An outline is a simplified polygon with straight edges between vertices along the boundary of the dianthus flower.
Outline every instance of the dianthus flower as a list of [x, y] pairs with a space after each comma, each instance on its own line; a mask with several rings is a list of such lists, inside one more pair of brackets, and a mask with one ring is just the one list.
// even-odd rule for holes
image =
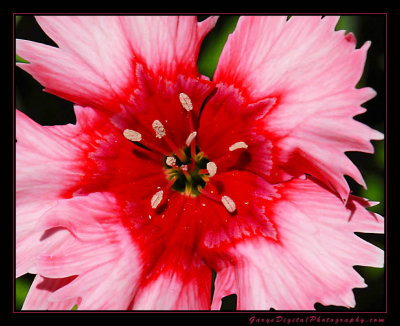
[[[315, 303], [355, 307], [353, 288], [366, 286], [362, 277], [352, 267], [356, 265], [383, 267], [383, 251], [358, 237], [354, 232], [383, 233], [383, 218], [367, 210], [371, 201], [351, 195], [344, 174], [365, 186], [361, 173], [344, 153], [348, 151], [374, 152], [370, 140], [382, 139], [383, 135], [352, 118], [365, 110], [360, 106], [376, 94], [372, 88], [355, 88], [362, 74], [369, 42], [357, 49], [354, 35], [334, 30], [339, 17], [294, 16], [290, 18], [279, 16], [242, 17], [224, 47], [212, 81], [199, 73], [196, 64], [201, 42], [218, 20], [214, 16], [200, 22], [192, 16], [39, 16], [36, 21], [58, 47], [17, 39], [17, 53], [29, 62], [17, 64], [42, 84], [46, 91], [75, 103], [76, 124], [43, 127], [16, 110], [16, 277], [29, 273], [37, 274], [22, 309], [83, 309], [196, 310], [219, 309], [224, 295], [237, 294], [237, 309], [313, 310]], [[213, 269], [216, 273], [213, 299], [211, 295]]]

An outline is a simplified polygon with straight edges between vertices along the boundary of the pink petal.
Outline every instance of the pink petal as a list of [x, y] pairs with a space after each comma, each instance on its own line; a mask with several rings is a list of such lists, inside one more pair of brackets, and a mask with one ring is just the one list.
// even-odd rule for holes
[[15, 52], [30, 63], [17, 63], [20, 67], [28, 72], [44, 86], [47, 91], [83, 106], [100, 107], [114, 112], [120, 110], [120, 104], [128, 101], [134, 89], [138, 87], [135, 72], [137, 62], [144, 64], [154, 73], [164, 73], [166, 77], [174, 77], [179, 73], [187, 72], [197, 74], [196, 61], [202, 39], [216, 23], [216, 18], [210, 18], [198, 24], [196, 17], [154, 16], [38, 16], [37, 21], [43, 29], [57, 44], [58, 48], [24, 40], [17, 40]]
[[[178, 276], [178, 274], [166, 272], [140, 289], [135, 297], [135, 300], [132, 309], [137, 310], [209, 310], [211, 297], [211, 271], [199, 258], [194, 258], [189, 262], [190, 266], [190, 270], [186, 270], [187, 274], [185, 277]], [[179, 258], [179, 252], [174, 256]], [[177, 265], [176, 269], [183, 268]], [[173, 259], [175, 257], [169, 257]]]
[[103, 264], [78, 276], [74, 281], [57, 291], [49, 297], [49, 301], [54, 304], [60, 302], [72, 300], [77, 298], [78, 302], [78, 310], [127, 310], [132, 299], [136, 291], [141, 269], [137, 262], [138, 256], [135, 252], [132, 247], [128, 246], [124, 254], [123, 248], [120, 249], [120, 256], [112, 263]]
[[[44, 127], [37, 124], [22, 113], [17, 110], [17, 173], [16, 191], [17, 213], [16, 219], [17, 239], [17, 277], [29, 271], [34, 273], [38, 270], [34, 263], [39, 252], [45, 243], [41, 240], [43, 232], [51, 228], [66, 228], [78, 239], [85, 242], [96, 240], [103, 233], [98, 221], [81, 215], [81, 211], [86, 211], [90, 205], [75, 196], [83, 196], [107, 187], [114, 190], [121, 196], [132, 195], [132, 182], [141, 191], [135, 191], [133, 200], [143, 195], [143, 190], [148, 181], [140, 169], [135, 168], [135, 162], [132, 158], [132, 145], [123, 137], [122, 132], [111, 126], [109, 122], [89, 107], [83, 108], [76, 107], [77, 125], [72, 125]], [[77, 271], [78, 267], [72, 263], [66, 271], [67, 263], [79, 256], [84, 256], [99, 249], [102, 245], [98, 242], [91, 247], [69, 248], [69, 257], [53, 257], [45, 252], [39, 260], [43, 276], [60, 277], [68, 276], [72, 269]], [[156, 181], [160, 178], [167, 183], [160, 167], [142, 157], [136, 163], [146, 167], [149, 174], [156, 173]], [[89, 200], [94, 197], [94, 202], [101, 199], [99, 204], [106, 205], [102, 194], [92, 194], [85, 199]], [[110, 178], [117, 169], [124, 169], [128, 172], [110, 182]], [[104, 260], [112, 254], [106, 249], [102, 253]], [[95, 215], [97, 207], [86, 213]], [[115, 201], [108, 199], [108, 205], [115, 205]], [[51, 242], [46, 241], [46, 246], [52, 246]], [[87, 261], [86, 267], [93, 262]], [[110, 223], [102, 219], [101, 223]]]
[[[331, 192], [309, 179], [290, 181], [280, 188], [279, 197], [272, 200], [268, 214], [276, 224], [278, 235], [278, 241], [272, 241], [262, 237], [245, 240], [235, 246], [231, 251], [230, 264], [222, 265], [222, 270], [217, 272], [215, 297], [218, 301], [223, 296], [235, 292], [238, 297], [238, 309], [249, 309], [306, 310], [313, 309], [316, 302], [326, 305], [339, 305], [353, 308], [355, 304], [352, 288], [366, 286], [362, 278], [351, 266], [359, 265], [383, 267], [383, 251], [355, 235], [354, 232], [383, 232], [383, 220], [374, 214], [365, 210], [361, 200], [351, 196], [345, 208], [340, 199]], [[213, 302], [213, 309], [218, 309], [221, 301]]]
[[133, 75], [132, 65], [133, 55], [125, 38], [118, 17], [112, 16], [40, 16], [36, 19], [43, 29], [57, 44], [59, 48], [23, 40], [17, 40], [16, 49], [17, 53], [29, 62], [29, 64], [17, 64], [31, 74], [50, 92], [84, 106], [88, 105], [96, 107], [101, 106], [112, 110], [114, 100], [125, 96], [124, 90], [128, 88]]
[[[212, 251], [204, 256], [212, 255], [214, 251], [219, 248], [223, 251], [224, 247], [233, 245], [237, 241], [241, 241], [245, 238], [252, 238], [260, 236], [268, 237], [272, 239], [276, 238], [276, 229], [269, 215], [265, 213], [265, 208], [270, 205], [265, 199], [274, 195], [274, 188], [262, 178], [254, 174], [247, 171], [229, 171], [221, 174], [217, 173], [204, 189], [210, 193], [216, 195], [217, 204], [213, 199], [199, 197], [199, 204], [196, 211], [198, 219], [205, 220], [207, 227], [204, 231], [204, 236], [200, 241], [205, 250], [210, 250]], [[218, 200], [223, 196], [228, 196], [234, 203], [236, 212], [234, 216], [229, 215], [225, 206]]]
[[366, 48], [359, 50], [354, 49], [355, 44], [344, 37], [344, 31], [333, 32], [339, 17], [328, 16], [323, 19], [316, 16], [292, 16], [288, 21], [286, 16], [243, 16], [239, 20], [234, 32], [229, 38], [223, 50], [214, 77], [215, 81], [234, 85], [242, 89], [255, 101], [272, 94], [281, 94], [285, 100], [289, 98], [293, 101], [313, 100], [322, 95], [328, 95], [339, 91], [353, 88], [360, 78], [362, 73], [365, 59]]
[[116, 202], [111, 194], [97, 192], [99, 193], [92, 193], [86, 196], [79, 196], [69, 199], [59, 200], [56, 206], [43, 215], [38, 222], [37, 227], [42, 230], [58, 227], [62, 227], [66, 228], [77, 238], [86, 242], [96, 240], [101, 237], [104, 231], [104, 224], [114, 223], [118, 221], [118, 217], [116, 208]]
[[73, 125], [57, 126], [42, 126], [38, 124], [17, 109], [16, 114], [16, 140], [17, 138], [16, 169], [17, 207], [29, 203], [32, 198], [36, 200], [53, 200], [59, 197], [63, 190], [63, 188], [67, 188], [77, 182], [81, 176], [77, 174], [79, 165], [75, 161], [80, 153], [80, 149], [75, 141], [81, 131], [81, 127]]
[[[132, 240], [131, 234], [122, 222], [118, 205], [110, 194], [95, 193], [87, 196], [82, 196], [60, 201], [56, 207], [46, 213], [42, 218], [41, 227], [47, 227], [52, 230], [57, 227], [62, 227], [72, 231], [78, 237], [71, 237], [59, 246], [53, 246], [41, 251], [36, 260], [38, 273], [44, 277], [59, 280], [78, 275], [74, 280], [62, 287], [58, 288], [47, 298], [48, 306], [31, 304], [32, 309], [49, 309], [55, 305], [62, 305], [62, 302], [79, 302], [78, 309], [127, 309], [138, 287], [143, 265], [140, 256], [140, 252]], [[55, 241], [54, 235], [50, 234], [45, 240], [51, 243]], [[50, 221], [54, 217], [54, 222]]]
[[[22, 236], [18, 228], [17, 231], [16, 256], [16, 278], [28, 272], [34, 274], [38, 274], [37, 262], [37, 258], [40, 254], [43, 255], [47, 253], [52, 253], [58, 250], [63, 250], [70, 247], [70, 243], [74, 240], [70, 233], [65, 228], [54, 228], [45, 232], [36, 229], [36, 227], [31, 227], [28, 231], [24, 232]], [[51, 234], [51, 241], [47, 240]]]
[[113, 94], [110, 90], [110, 86], [96, 73], [92, 71], [83, 63], [71, 54], [63, 51], [57, 48], [25, 40], [16, 40], [17, 53], [31, 63], [17, 63], [18, 66], [33, 76], [41, 84], [45, 87], [45, 90], [49, 92], [73, 102], [78, 103], [84, 106], [103, 107], [108, 107]]
[[196, 16], [121, 16], [121, 21], [125, 34], [138, 61], [144, 63], [146, 67], [156, 75], [160, 74], [168, 78], [174, 77], [177, 73], [197, 73], [196, 62], [201, 43], [206, 34], [213, 28], [217, 20], [217, 17], [211, 17], [199, 23], [198, 24]]
[[322, 18], [314, 16], [292, 16], [287, 22], [286, 17], [275, 16], [240, 17], [235, 31], [229, 38], [220, 58], [214, 77], [214, 81], [238, 87], [248, 98], [250, 102], [255, 102], [268, 98], [276, 98], [276, 105], [266, 114], [264, 127], [271, 139], [275, 139], [279, 154], [280, 165], [293, 173], [309, 173], [332, 185], [345, 200], [350, 190], [343, 176], [348, 175], [364, 186], [364, 182], [358, 170], [343, 153], [347, 151], [361, 151], [370, 153], [374, 150], [369, 142], [372, 139], [382, 139], [382, 134], [352, 119], [356, 115], [365, 111], [359, 106], [374, 96], [375, 92], [371, 88], [354, 89], [362, 74], [369, 42], [359, 49], [355, 49], [355, 37], [348, 37], [344, 31], [333, 32], [338, 18], [329, 16]]
[[[282, 105], [279, 110], [273, 111], [265, 125], [266, 130], [276, 132], [277, 138], [276, 146], [279, 148], [281, 164], [288, 170], [294, 172], [303, 172], [308, 173], [331, 185], [336, 189], [343, 199], [346, 199], [350, 191], [349, 186], [342, 175], [348, 175], [360, 184], [366, 187], [363, 179], [358, 169], [347, 157], [344, 153], [348, 151], [359, 151], [373, 154], [373, 147], [369, 141], [383, 139], [383, 134], [351, 118], [351, 115], [358, 114], [360, 111], [357, 103], [361, 103], [358, 99], [364, 97], [370, 89], [363, 89], [359, 92], [354, 91], [337, 95], [333, 98], [327, 98], [316, 103], [307, 103], [307, 109], [302, 111], [307, 115], [300, 118], [293, 118], [297, 104]], [[318, 105], [324, 106], [324, 110], [318, 109]], [[348, 110], [347, 116], [343, 111]], [[344, 109], [346, 101], [348, 106]], [[351, 99], [350, 93], [354, 94]]]
[[[72, 275], [84, 273], [102, 264], [111, 263], [119, 256], [119, 248], [111, 244], [118, 239], [118, 231], [114, 228], [118, 228], [120, 223], [118, 207], [113, 196], [103, 193], [94, 193], [87, 196], [81, 196], [59, 201], [57, 205], [41, 217], [38, 226], [41, 230], [52, 229], [62, 227], [70, 231], [74, 236], [74, 240], [70, 242], [52, 250], [43, 250], [37, 258], [38, 269], [38, 273], [47, 277], [58, 278], [66, 277]], [[52, 241], [54, 237], [49, 237], [48, 241]]]
[[124, 36], [119, 17], [115, 16], [37, 16], [36, 19], [46, 34], [56, 42], [60, 49], [70, 54], [83, 65], [87, 68], [84, 70], [93, 71], [110, 88], [117, 93], [125, 87], [132, 73], [131, 66], [132, 54], [129, 50], [129, 45]]
[[68, 140], [68, 136], [74, 135], [74, 126], [65, 126], [62, 132], [58, 127], [41, 127], [18, 110], [16, 116], [16, 135], [17, 139], [16, 154], [16, 224], [17, 234], [16, 243], [17, 277], [31, 270], [34, 253], [39, 245], [40, 233], [35, 230], [39, 217], [55, 205], [57, 200], [66, 188], [79, 180], [80, 176], [74, 172], [76, 149]]
[[215, 287], [214, 292], [211, 309], [214, 310], [220, 310], [223, 297], [227, 296], [231, 294], [238, 293], [236, 286], [235, 272], [234, 268], [230, 267], [231, 266], [226, 266], [217, 273], [214, 285]]
[[37, 221], [38, 219], [46, 210], [51, 208], [53, 204], [40, 201], [36, 203], [32, 202], [16, 208], [17, 212], [16, 227], [17, 232], [16, 233], [16, 276], [17, 278], [28, 272], [35, 273], [36, 271], [34, 267], [34, 257], [35, 257], [39, 247], [39, 240], [42, 233], [35, 230]]
[[71, 310], [73, 306], [77, 303], [77, 300], [69, 300], [55, 304], [51, 304], [48, 299], [51, 294], [67, 284], [72, 281], [75, 277], [71, 277], [63, 279], [53, 279], [45, 278], [37, 274], [31, 286], [28, 294], [25, 300], [23, 305], [22, 310], [44, 310], [48, 309], [57, 310]]
[[[158, 219], [154, 218], [148, 228], [143, 230], [140, 238], [143, 249], [143, 253], [147, 262], [142, 281], [133, 302], [131, 309], [138, 310], [203, 310], [210, 309], [211, 302], [211, 270], [197, 252], [196, 240], [199, 230], [197, 223], [198, 216], [193, 213], [195, 200], [177, 194], [170, 197], [168, 215]], [[148, 238], [148, 234], [152, 234], [152, 239]]]

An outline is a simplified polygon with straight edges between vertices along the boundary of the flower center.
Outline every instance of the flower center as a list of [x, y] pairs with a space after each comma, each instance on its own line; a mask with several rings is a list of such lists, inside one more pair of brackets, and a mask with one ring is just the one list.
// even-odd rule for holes
[[[182, 108], [186, 111], [190, 132], [186, 139], [184, 148], [178, 148], [169, 138], [162, 122], [158, 120], [154, 120], [151, 126], [157, 139], [164, 139], [169, 146], [172, 153], [168, 150], [163, 149], [156, 144], [147, 142], [138, 131], [129, 129], [125, 129], [123, 134], [127, 139], [140, 146], [141, 150], [149, 150], [164, 155], [164, 168], [167, 179], [169, 181], [168, 188], [185, 195], [195, 197], [200, 195], [201, 191], [209, 180], [217, 171], [217, 166], [206, 157], [205, 153], [201, 151], [197, 145], [195, 139], [198, 133], [194, 130], [193, 115], [193, 105], [189, 96], [184, 93], [179, 93], [179, 100]], [[159, 202], [165, 193], [160, 191], [153, 197], [152, 206], [158, 206]]]
[[236, 204], [229, 196], [222, 194], [215, 194], [204, 189], [209, 180], [217, 173], [217, 163], [228, 156], [234, 151], [246, 150], [248, 146], [245, 142], [241, 141], [234, 143], [228, 148], [226, 153], [219, 158], [217, 162], [211, 162], [196, 144], [197, 131], [194, 130], [193, 106], [190, 97], [183, 93], [179, 93], [179, 102], [186, 111], [190, 131], [186, 139], [184, 147], [178, 148], [169, 136], [168, 132], [160, 120], [154, 120], [151, 125], [156, 139], [161, 141], [162, 138], [170, 149], [161, 148], [158, 143], [150, 142], [143, 137], [142, 134], [134, 130], [126, 129], [123, 132], [124, 137], [136, 144], [139, 150], [154, 152], [163, 155], [163, 166], [168, 184], [162, 187], [159, 186], [150, 200], [150, 204], [151, 208], [156, 210], [164, 205], [167, 201], [171, 190], [175, 191], [187, 196], [196, 197], [202, 194], [210, 199], [223, 205], [230, 214], [236, 213]]
[[200, 194], [200, 190], [204, 188], [210, 176], [214, 171], [210, 167], [211, 171], [208, 171], [207, 166], [211, 167], [209, 159], [205, 155], [197, 146], [185, 146], [181, 152], [183, 157], [181, 158], [175, 155], [166, 157], [165, 160], [165, 170], [168, 180], [173, 181], [172, 189], [188, 196], [197, 196]]

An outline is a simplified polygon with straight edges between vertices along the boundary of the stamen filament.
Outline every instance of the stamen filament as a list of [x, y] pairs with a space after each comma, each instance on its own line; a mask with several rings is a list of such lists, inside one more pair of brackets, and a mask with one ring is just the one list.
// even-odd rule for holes
[[150, 143], [144, 139], [140, 133], [130, 129], [125, 129], [123, 133], [124, 137], [132, 142], [136, 145], [139, 143], [147, 148], [147, 150], [140, 146], [137, 146], [137, 150], [138, 149], [143, 152], [143, 150], [147, 152], [150, 151], [156, 152], [164, 156], [168, 155], [163, 149], [155, 145]]
[[247, 150], [248, 146], [245, 142], [240, 141], [233, 144], [229, 147], [229, 151], [227, 151], [221, 156], [217, 158], [217, 160], [213, 161], [217, 164], [219, 164], [221, 161], [230, 159], [231, 156], [235, 154], [231, 153], [231, 152], [242, 149], [243, 150]]
[[203, 189], [198, 189], [201, 194], [210, 199], [214, 201], [223, 205], [227, 211], [231, 214], [235, 212], [236, 210], [236, 206], [234, 202], [230, 197], [225, 195], [220, 198], [213, 194]]
[[182, 162], [185, 158], [184, 156], [179, 149], [171, 139], [167, 136], [166, 131], [162, 123], [158, 120], [154, 120], [152, 124], [153, 129], [156, 133], [156, 137], [160, 139], [164, 138], [166, 142], [169, 146], [172, 152], [174, 152]]
[[208, 177], [212, 177], [216, 174], [217, 170], [217, 167], [215, 163], [213, 162], [208, 162], [207, 165], [206, 169], [201, 169], [198, 171], [199, 175], [208, 175]]
[[[196, 154], [196, 145], [195, 141], [192, 141], [190, 148], [191, 152], [191, 157], [194, 158], [195, 158]], [[195, 161], [196, 160], [192, 159], [193, 163], [195, 163]]]
[[213, 194], [204, 189], [202, 189], [199, 187], [198, 186], [198, 191], [203, 195], [208, 198], [216, 202], [221, 203], [221, 202], [220, 198], [219, 198]]
[[179, 166], [176, 164], [176, 160], [175, 157], [170, 156], [169, 155], [165, 161], [165, 163], [171, 167], [174, 171], [179, 171], [181, 170]]
[[190, 112], [189, 110], [188, 114], [189, 126], [189, 130], [192, 132], [194, 132], [195, 127], [194, 129], [193, 115], [191, 110]]
[[186, 141], [186, 146], [190, 146], [190, 145], [194, 139], [197, 135], [197, 132], [195, 131], [193, 132], [191, 132], [187, 138]]
[[189, 172], [188, 171], [188, 166], [186, 165], [181, 165], [180, 168], [182, 172], [185, 176], [188, 181], [190, 182], [192, 179], [192, 178]]
[[168, 198], [169, 193], [174, 182], [174, 179], [173, 179], [169, 181], [169, 183], [161, 190], [160, 190], [153, 195], [150, 203], [152, 208], [155, 209], [167, 198]]
[[180, 93], [179, 95], [179, 99], [183, 108], [188, 112], [188, 116], [190, 132], [194, 133], [194, 128], [193, 115], [192, 113], [193, 109], [193, 105], [191, 100], [189, 96], [188, 95], [184, 93]]

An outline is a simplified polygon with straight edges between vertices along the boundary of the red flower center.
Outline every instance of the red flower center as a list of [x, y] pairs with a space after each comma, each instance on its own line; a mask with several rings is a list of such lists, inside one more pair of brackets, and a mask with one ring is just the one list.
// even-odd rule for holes
[[[272, 139], [263, 128], [263, 117], [275, 104], [275, 98], [267, 98], [255, 103], [250, 103], [235, 89], [193, 76], [178, 75], [175, 80], [167, 80], [161, 77], [153, 76], [138, 64], [135, 83], [141, 87], [128, 91], [124, 100], [119, 100], [121, 111], [114, 113], [96, 111], [100, 118], [88, 120], [88, 139], [87, 150], [82, 152], [81, 165], [83, 177], [79, 185], [75, 185], [65, 196], [101, 191], [113, 193], [121, 208], [123, 222], [137, 240], [142, 237], [143, 248], [152, 250], [151, 241], [172, 241], [171, 234], [181, 234], [173, 239], [198, 243], [205, 249], [230, 243], [235, 239], [240, 239], [258, 234], [275, 239], [276, 235], [269, 210], [270, 202], [279, 190], [273, 184], [273, 179], [279, 177], [274, 166]], [[189, 238], [185, 233], [189, 229], [196, 234]]]
[[[198, 132], [194, 130], [194, 118], [191, 112], [193, 109], [193, 105], [189, 96], [184, 93], [180, 93], [179, 98], [183, 108], [187, 111], [187, 123], [190, 127], [190, 133], [186, 139], [184, 147], [178, 148], [172, 139], [167, 134], [163, 124], [158, 120], [153, 120], [152, 127], [158, 140], [165, 138], [166, 142], [173, 151], [171, 154], [165, 154], [166, 150], [159, 148], [157, 144], [151, 143], [144, 140], [139, 132], [129, 129], [125, 129], [124, 136], [129, 140], [147, 150], [157, 152], [163, 155], [164, 168], [166, 176], [172, 189], [188, 196], [198, 196], [211, 176], [215, 175], [216, 171], [216, 167], [215, 163], [209, 161], [204, 152], [201, 152], [195, 141]], [[159, 200], [162, 196], [163, 192], [159, 191], [154, 198], [154, 208], [159, 204]]]
[[[230, 197], [224, 195], [219, 198], [216, 196], [203, 190], [208, 181], [216, 174], [218, 168], [216, 163], [209, 160], [206, 155], [196, 144], [197, 132], [194, 127], [198, 125], [198, 118], [193, 113], [193, 104], [189, 96], [184, 93], [179, 93], [179, 100], [182, 107], [177, 110], [186, 110], [186, 125], [189, 126], [189, 133], [185, 141], [185, 146], [179, 148], [171, 137], [170, 137], [161, 121], [156, 119], [151, 124], [156, 140], [164, 139], [170, 151], [161, 147], [155, 142], [150, 142], [143, 138], [140, 132], [130, 129], [125, 129], [123, 133], [124, 137], [143, 149], [163, 155], [163, 167], [168, 183], [164, 189], [158, 190], [152, 197], [150, 203], [153, 209], [158, 208], [165, 200], [167, 192], [171, 189], [187, 196], [195, 197], [203, 193], [209, 198], [222, 204], [230, 214], [236, 212], [236, 205]], [[229, 148], [230, 152], [249, 148], [245, 142], [241, 141], [232, 144]], [[198, 113], [201, 113], [205, 103], [214, 93], [211, 93], [204, 102]], [[219, 160], [224, 159], [226, 155], [218, 158]]]
[[180, 153], [184, 153], [180, 159], [177, 155], [166, 157], [165, 164], [167, 179], [173, 181], [172, 189], [186, 195], [196, 196], [200, 194], [201, 189], [203, 189], [209, 179], [211, 173], [207, 168], [210, 162], [203, 152], [195, 145], [191, 145], [184, 148]]

